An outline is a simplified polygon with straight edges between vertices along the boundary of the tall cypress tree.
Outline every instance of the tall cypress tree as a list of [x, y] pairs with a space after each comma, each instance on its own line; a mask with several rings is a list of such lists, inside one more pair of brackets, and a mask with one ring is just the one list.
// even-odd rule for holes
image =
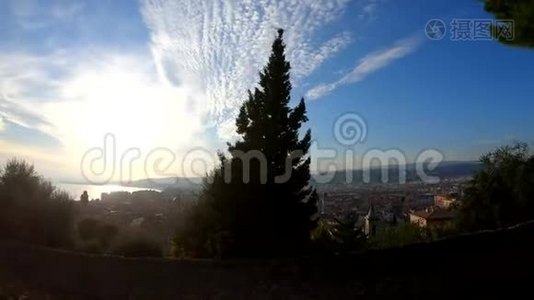
[[209, 221], [210, 233], [201, 234], [212, 238], [207, 244], [230, 256], [253, 256], [260, 257], [298, 255], [304, 252], [310, 241], [310, 231], [317, 225], [315, 220], [317, 195], [314, 189], [309, 185], [310, 175], [310, 158], [308, 154], [311, 138], [310, 129], [300, 138], [299, 131], [303, 123], [307, 121], [305, 104], [303, 99], [293, 108], [289, 107], [291, 87], [290, 78], [290, 65], [285, 56], [285, 45], [283, 41], [283, 30], [279, 30], [268, 63], [260, 74], [259, 86], [248, 93], [248, 98], [242, 106], [236, 120], [237, 132], [241, 138], [234, 144], [228, 144], [230, 158], [220, 154], [221, 164], [212, 176], [212, 180], [205, 188], [203, 208], [209, 207], [213, 219]]

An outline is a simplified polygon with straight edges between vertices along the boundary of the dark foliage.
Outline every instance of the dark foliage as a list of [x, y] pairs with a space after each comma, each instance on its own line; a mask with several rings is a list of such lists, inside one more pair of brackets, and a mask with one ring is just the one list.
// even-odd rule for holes
[[[495, 15], [496, 19], [505, 20], [514, 20], [514, 39], [510, 41], [505, 39], [500, 38], [501, 42], [511, 45], [525, 47], [534, 47], [534, 0], [485, 0], [485, 9]], [[494, 26], [493, 31], [496, 35], [496, 29]]]
[[128, 257], [162, 257], [163, 251], [158, 243], [147, 239], [141, 238], [132, 238], [134, 239], [124, 241], [120, 243], [112, 249], [112, 254]]
[[89, 197], [87, 191], [84, 191], [80, 197], [80, 201], [82, 205], [87, 205], [89, 201]]
[[482, 168], [469, 184], [465, 192], [465, 196], [459, 209], [459, 225], [463, 228], [468, 230], [501, 228], [506, 227], [529, 220], [534, 219], [534, 156], [529, 154], [529, 147], [525, 144], [517, 144], [513, 146], [505, 146], [485, 155], [481, 158]]
[[49, 182], [42, 179], [36, 172], [33, 166], [23, 161], [10, 160], [0, 172], [0, 237], [16, 239], [25, 242], [54, 247], [67, 247], [72, 245], [72, 201], [67, 193], [58, 190]]
[[84, 220], [79, 221], [77, 226], [78, 232], [79, 237], [83, 240], [89, 240], [93, 239], [97, 237], [97, 234], [99, 223], [97, 220], [93, 219], [84, 219]]
[[336, 219], [333, 224], [329, 224], [323, 220], [318, 221], [318, 225], [312, 233], [312, 237], [314, 253], [320, 255], [344, 254], [352, 252], [360, 251], [365, 248], [367, 240], [361, 228], [357, 227], [357, 223], [359, 218], [357, 215], [352, 215], [343, 220]]
[[[309, 184], [310, 176], [308, 151], [310, 146], [311, 134], [309, 129], [301, 139], [298, 133], [303, 123], [307, 121], [305, 104], [303, 98], [295, 108], [289, 108], [291, 87], [290, 78], [290, 66], [285, 57], [285, 46], [282, 39], [283, 31], [279, 29], [279, 33], [272, 46], [272, 52], [267, 65], [260, 74], [259, 87], [249, 92], [248, 98], [242, 106], [236, 120], [237, 132], [242, 138], [234, 144], [228, 144], [229, 157], [220, 153], [220, 167], [208, 178], [202, 199], [192, 215], [190, 224], [176, 237], [175, 244], [179, 250], [201, 256], [273, 257], [302, 254], [308, 247], [310, 242], [310, 231], [317, 225], [315, 220], [317, 195]], [[290, 175], [283, 179], [284, 174]]]
[[106, 224], [94, 219], [86, 219], [79, 221], [77, 227], [79, 236], [82, 240], [87, 241], [95, 241], [99, 243], [102, 249], [107, 249], [112, 241], [117, 236], [119, 229], [115, 226], [110, 224]]

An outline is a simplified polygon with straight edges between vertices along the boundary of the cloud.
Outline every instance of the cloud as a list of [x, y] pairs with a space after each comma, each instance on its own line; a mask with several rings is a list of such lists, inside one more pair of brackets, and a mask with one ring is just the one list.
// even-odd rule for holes
[[44, 5], [40, 1], [34, 0], [10, 0], [9, 4], [11, 11], [19, 26], [26, 30], [31, 30], [43, 28], [48, 26], [55, 22], [60, 22], [72, 20], [75, 17], [85, 8], [85, 4], [81, 1], [69, 0], [54, 0]]
[[420, 40], [416, 38], [408, 38], [396, 42], [392, 47], [371, 53], [360, 59], [352, 71], [348, 73], [335, 82], [329, 83], [324, 83], [314, 87], [307, 92], [306, 96], [311, 100], [317, 99], [326, 95], [336, 89], [342, 86], [359, 82], [366, 78], [369, 75], [381, 69], [386, 67], [395, 61], [413, 52], [420, 45]]
[[193, 87], [193, 92], [206, 96], [201, 104], [209, 108], [207, 119], [212, 120], [212, 125], [218, 125], [221, 139], [229, 138], [232, 120], [246, 95], [246, 91], [254, 86], [258, 79], [258, 73], [269, 58], [270, 46], [278, 28], [284, 28], [287, 47], [287, 54], [292, 66], [292, 79], [296, 85], [317, 69], [325, 61], [346, 47], [351, 41], [350, 33], [345, 32], [319, 40], [315, 37], [319, 29], [339, 18], [347, 6], [348, 0], [231, 1], [213, 0], [185, 1], [145, 0], [142, 5], [142, 13], [151, 33], [151, 48], [161, 78], [171, 85]]
[[68, 20], [73, 18], [80, 14], [85, 8], [85, 3], [76, 1], [69, 0], [67, 1], [56, 1], [55, 5], [51, 6], [51, 14], [54, 18], [62, 20]]
[[65, 62], [61, 59], [55, 60], [48, 56], [37, 57], [20, 53], [0, 53], [0, 116], [20, 126], [46, 131], [49, 130], [51, 125], [41, 113], [41, 112], [32, 108], [34, 103], [45, 100], [52, 95], [57, 83], [51, 75]]
[[377, 17], [378, 7], [379, 7], [381, 3], [385, 2], [387, 0], [369, 0], [360, 2], [361, 12], [358, 17], [361, 19], [373, 20]]
[[[91, 49], [91, 52], [61, 51], [44, 55], [21, 53], [0, 54], [0, 62], [18, 61], [16, 64], [0, 63], [0, 115], [5, 120], [38, 132], [27, 131], [18, 143], [6, 143], [2, 153], [20, 153], [17, 147], [21, 144], [26, 145], [38, 136], [48, 136], [50, 140], [60, 141], [59, 148], [54, 148], [55, 154], [70, 164], [70, 169], [79, 171], [81, 159], [86, 151], [94, 147], [103, 147], [103, 137], [108, 133], [113, 133], [116, 141], [117, 153], [121, 155], [131, 149], [139, 149], [144, 158], [155, 148], [165, 148], [183, 156], [190, 147], [201, 146], [210, 150], [211, 144], [202, 134], [206, 127], [202, 120], [207, 113], [204, 106], [188, 105], [200, 101], [185, 87], [169, 86], [159, 81], [150, 53], [115, 53], [106, 49]], [[136, 167], [134, 178], [144, 177], [144, 165], [140, 161]], [[10, 128], [6, 127], [3, 132], [8, 137]], [[180, 173], [180, 168], [174, 168], [174, 176]]]
[[[352, 41], [352, 35], [348, 32], [329, 34], [328, 25], [333, 25], [344, 13], [349, 0], [288, 0], [280, 1], [260, 0], [256, 1], [210, 0], [186, 1], [142, 0], [140, 9], [150, 34], [150, 41], [138, 41], [140, 49], [128, 47], [127, 51], [117, 52], [115, 45], [106, 45], [96, 42], [88, 49], [80, 49], [75, 43], [64, 49], [58, 49], [58, 44], [39, 42], [30, 45], [32, 52], [24, 52], [20, 49], [0, 51], [0, 127], [3, 134], [11, 129], [13, 123], [28, 129], [28, 133], [36, 131], [57, 141], [52, 156], [37, 155], [34, 157], [50, 160], [50, 166], [57, 165], [56, 156], [63, 163], [59, 169], [79, 170], [81, 156], [90, 148], [102, 145], [106, 133], [114, 133], [119, 152], [138, 147], [144, 155], [158, 147], [165, 147], [184, 157], [196, 145], [214, 151], [222, 140], [227, 140], [234, 135], [234, 117], [245, 97], [247, 90], [254, 87], [258, 79], [258, 72], [265, 65], [270, 53], [270, 47], [278, 28], [284, 28], [287, 56], [292, 66], [292, 82], [296, 87], [302, 83], [328, 60], [347, 47]], [[82, 35], [87, 34], [77, 25], [81, 13], [87, 11], [82, 2], [57, 0], [45, 7], [39, 1], [25, 0], [11, 0], [11, 8], [18, 25], [24, 30], [44, 29], [42, 39], [46, 41], [62, 32], [49, 30], [54, 26], [76, 23], [71, 27]], [[28, 144], [21, 141], [5, 140], [1, 154], [18, 153], [18, 148]], [[216, 125], [218, 140], [214, 142], [209, 129]], [[29, 157], [41, 149], [37, 146], [25, 152]], [[145, 177], [142, 167], [135, 177]], [[28, 134], [27, 140], [34, 138]]]
[[34, 163], [38, 162], [36, 167], [41, 174], [46, 174], [47, 177], [64, 178], [72, 177], [73, 178], [77, 176], [79, 171], [77, 168], [73, 168], [69, 161], [65, 159], [65, 156], [59, 155], [56, 153], [45, 151], [39, 146], [33, 146], [2, 139], [0, 139], [0, 165], [2, 165], [8, 160], [14, 158], [27, 160], [27, 162]]
[[49, 127], [50, 123], [47, 121], [40, 115], [29, 110], [25, 108], [21, 105], [5, 100], [0, 94], [0, 118], [8, 120], [18, 125], [28, 128], [39, 128], [43, 129]]
[[20, 126], [45, 131], [51, 130], [52, 124], [46, 120], [41, 111], [35, 108], [42, 102], [57, 100], [57, 90], [60, 84], [57, 77], [61, 72], [61, 70], [70, 68], [74, 62], [65, 58], [64, 53], [59, 52], [55, 54], [38, 56], [21, 53], [0, 53], [0, 116]]

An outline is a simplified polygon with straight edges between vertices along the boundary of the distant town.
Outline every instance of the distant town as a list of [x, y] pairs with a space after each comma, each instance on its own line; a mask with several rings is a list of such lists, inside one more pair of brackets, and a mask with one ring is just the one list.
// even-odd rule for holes
[[[378, 182], [345, 184], [341, 183], [316, 184], [319, 195], [318, 211], [323, 221], [332, 225], [341, 220], [356, 219], [355, 230], [360, 230], [369, 238], [376, 233], [378, 229], [389, 226], [397, 226], [401, 224], [410, 223], [423, 227], [445, 225], [453, 219], [453, 208], [461, 199], [464, 186], [471, 177], [473, 163], [455, 164], [455, 171], [445, 174], [438, 183], [427, 183], [415, 180], [403, 184]], [[118, 227], [141, 235], [150, 233], [151, 238], [157, 240], [166, 250], [170, 245], [170, 240], [180, 222], [180, 215], [197, 200], [200, 192], [200, 185], [185, 184], [182, 177], [173, 182], [168, 179], [160, 180], [144, 180], [137, 182], [137, 186], [158, 187], [161, 191], [150, 189], [132, 192], [118, 191], [88, 196], [93, 197], [84, 205], [80, 205], [80, 219], [92, 218]]]

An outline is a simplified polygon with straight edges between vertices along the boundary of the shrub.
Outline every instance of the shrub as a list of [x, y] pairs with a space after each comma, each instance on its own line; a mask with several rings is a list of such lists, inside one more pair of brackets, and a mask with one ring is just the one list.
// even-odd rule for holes
[[55, 189], [53, 185], [39, 176], [32, 165], [25, 162], [14, 159], [9, 161], [0, 171], [0, 236], [30, 243], [53, 247], [70, 247], [72, 243], [72, 200], [67, 193]]
[[408, 223], [404, 223], [396, 226], [388, 226], [379, 228], [375, 236], [372, 237], [369, 241], [369, 247], [372, 248], [378, 248], [378, 249], [394, 247], [401, 247], [409, 244], [425, 242], [430, 241], [428, 234], [428, 229], [422, 228], [414, 224]]
[[80, 221], [77, 226], [78, 232], [79, 237], [83, 240], [89, 240], [94, 239], [97, 237], [97, 233], [99, 225], [98, 221], [94, 219], [87, 218]]
[[474, 176], [467, 186], [458, 210], [458, 222], [460, 227], [467, 231], [486, 229], [504, 228], [530, 220], [534, 219], [534, 158], [527, 144], [520, 143], [510, 146], [504, 146], [481, 157], [482, 167]]
[[106, 250], [117, 235], [119, 231], [116, 225], [106, 224], [94, 219], [87, 218], [80, 221], [77, 226], [79, 236], [81, 240], [86, 241], [97, 241], [102, 249]]
[[98, 234], [97, 238], [102, 246], [105, 248], [108, 248], [110, 244], [115, 238], [118, 234], [119, 230], [118, 229], [115, 225], [108, 224], [104, 224], [100, 226], [98, 230]]

